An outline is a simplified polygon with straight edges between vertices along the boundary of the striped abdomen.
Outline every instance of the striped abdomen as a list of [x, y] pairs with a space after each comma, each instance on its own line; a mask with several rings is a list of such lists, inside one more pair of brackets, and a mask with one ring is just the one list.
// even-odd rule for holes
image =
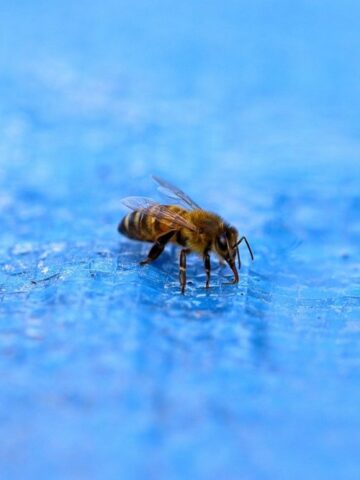
[[[160, 220], [158, 212], [156, 218], [155, 214], [151, 216], [152, 206], [147, 210], [137, 210], [125, 216], [118, 227], [118, 231], [129, 238], [139, 240], [153, 242], [161, 235], [170, 230], [180, 230], [178, 225], [171, 220], [161, 217]], [[162, 206], [163, 215], [166, 216], [166, 212], [168, 211], [173, 214], [183, 215], [187, 213], [187, 211], [175, 205], [170, 205], [168, 206]], [[155, 208], [155, 212], [159, 209]]]
[[169, 230], [169, 225], [148, 214], [141, 210], [137, 210], [125, 216], [122, 220], [118, 227], [118, 231], [129, 238], [137, 240], [148, 241], [155, 241], [157, 237]]
[[149, 238], [151, 235], [149, 216], [140, 211], [135, 211], [126, 215], [122, 220], [118, 227], [118, 231], [129, 238], [139, 240], [152, 240]]

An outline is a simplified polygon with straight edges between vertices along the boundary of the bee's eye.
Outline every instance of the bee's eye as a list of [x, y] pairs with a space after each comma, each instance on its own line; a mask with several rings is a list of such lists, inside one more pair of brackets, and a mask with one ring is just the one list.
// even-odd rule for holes
[[222, 235], [218, 237], [217, 240], [218, 245], [221, 250], [226, 250], [227, 248], [227, 241], [225, 235]]

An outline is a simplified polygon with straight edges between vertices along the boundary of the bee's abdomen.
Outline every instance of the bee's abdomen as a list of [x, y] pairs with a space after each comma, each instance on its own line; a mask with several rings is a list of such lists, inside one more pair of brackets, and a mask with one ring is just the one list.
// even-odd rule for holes
[[155, 236], [156, 238], [155, 232], [153, 232], [152, 224], [150, 216], [140, 211], [134, 211], [124, 217], [118, 227], [118, 231], [129, 238], [137, 240], [152, 241]]

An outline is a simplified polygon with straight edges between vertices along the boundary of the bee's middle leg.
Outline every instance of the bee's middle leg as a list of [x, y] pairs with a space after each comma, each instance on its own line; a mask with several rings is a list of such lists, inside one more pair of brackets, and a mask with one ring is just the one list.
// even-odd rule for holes
[[157, 238], [155, 243], [154, 244], [151, 248], [146, 259], [140, 262], [140, 265], [145, 265], [150, 263], [157, 259], [161, 254], [163, 252], [166, 245], [173, 236], [175, 232], [174, 230], [167, 232]]
[[211, 268], [210, 257], [209, 253], [204, 253], [204, 264], [206, 275], [206, 287], [204, 288], [209, 288], [210, 284], [210, 274]]
[[182, 249], [180, 255], [180, 256], [179, 277], [181, 289], [181, 293], [184, 294], [186, 286], [186, 255], [191, 251], [188, 249]]

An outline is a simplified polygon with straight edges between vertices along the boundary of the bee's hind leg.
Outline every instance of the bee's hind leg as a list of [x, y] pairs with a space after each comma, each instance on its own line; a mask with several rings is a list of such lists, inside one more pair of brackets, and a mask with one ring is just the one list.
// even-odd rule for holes
[[204, 253], [204, 264], [206, 275], [206, 284], [205, 288], [207, 288], [207, 290], [210, 286], [210, 273], [211, 269], [210, 256], [208, 252]]
[[142, 266], [150, 263], [157, 259], [161, 254], [163, 252], [166, 245], [168, 243], [175, 233], [175, 230], [171, 230], [159, 236], [154, 244], [151, 248], [146, 259], [140, 262], [141, 267]]

